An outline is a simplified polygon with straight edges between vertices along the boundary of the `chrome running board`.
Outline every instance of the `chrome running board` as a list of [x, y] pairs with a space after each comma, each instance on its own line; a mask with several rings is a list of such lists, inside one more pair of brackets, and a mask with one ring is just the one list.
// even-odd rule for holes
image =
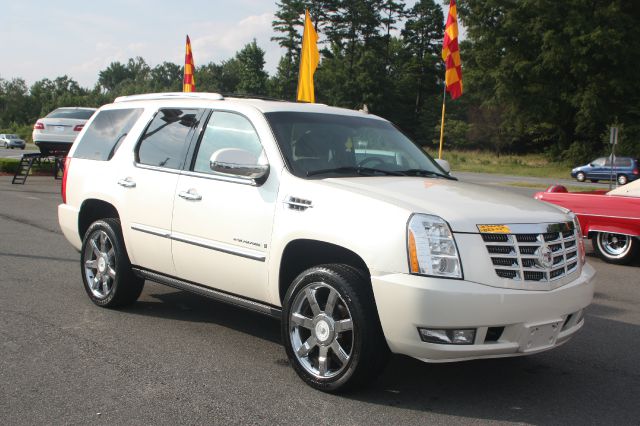
[[190, 292], [221, 302], [233, 305], [259, 313], [278, 319], [281, 319], [282, 310], [280, 308], [217, 290], [151, 271], [139, 268], [133, 267], [133, 272], [140, 277], [163, 285]]

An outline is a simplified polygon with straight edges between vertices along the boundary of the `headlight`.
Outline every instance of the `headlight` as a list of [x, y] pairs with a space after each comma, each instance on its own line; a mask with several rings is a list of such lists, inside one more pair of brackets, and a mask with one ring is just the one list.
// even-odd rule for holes
[[569, 210], [569, 215], [573, 222], [574, 226], [576, 230], [576, 235], [578, 250], [579, 257], [582, 264], [586, 263], [586, 252], [584, 242], [584, 237], [582, 233], [581, 227], [577, 215], [573, 212]]
[[454, 238], [448, 225], [444, 220], [436, 216], [420, 214], [415, 214], [409, 219], [407, 237], [410, 272], [416, 274], [428, 275], [452, 278], [462, 278], [461, 264]]

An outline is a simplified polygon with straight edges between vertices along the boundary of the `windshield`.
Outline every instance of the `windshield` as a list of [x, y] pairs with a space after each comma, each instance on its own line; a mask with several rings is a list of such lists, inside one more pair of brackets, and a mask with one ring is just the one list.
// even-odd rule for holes
[[390, 175], [440, 175], [445, 174], [430, 157], [390, 123], [386, 121], [372, 118], [331, 114], [296, 112], [272, 112], [265, 115], [271, 126], [289, 167], [293, 174], [299, 177], [336, 177]]

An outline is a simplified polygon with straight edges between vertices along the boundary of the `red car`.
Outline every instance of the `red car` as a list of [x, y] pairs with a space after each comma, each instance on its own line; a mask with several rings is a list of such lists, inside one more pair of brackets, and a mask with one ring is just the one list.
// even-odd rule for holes
[[640, 252], [640, 180], [630, 183], [608, 192], [604, 191], [579, 192], [571, 193], [564, 186], [558, 185], [551, 186], [544, 192], [538, 192], [533, 196], [537, 199], [564, 207], [574, 212], [578, 217], [584, 236], [592, 239], [594, 249], [597, 255], [607, 262], [618, 264], [627, 264], [634, 260]]

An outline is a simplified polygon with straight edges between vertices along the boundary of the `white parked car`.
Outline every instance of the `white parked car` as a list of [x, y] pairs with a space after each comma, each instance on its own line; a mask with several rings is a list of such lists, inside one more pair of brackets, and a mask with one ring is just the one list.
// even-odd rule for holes
[[26, 145], [25, 141], [15, 134], [0, 134], [0, 145], [6, 149], [10, 149], [17, 148], [24, 150]]
[[124, 96], [98, 110], [82, 131], [68, 154], [63, 181], [63, 203], [58, 207], [59, 222], [64, 235], [80, 253], [83, 285], [90, 299], [98, 306], [113, 307], [134, 303], [147, 279], [282, 319], [282, 339], [293, 368], [307, 384], [324, 391], [339, 391], [366, 383], [382, 369], [390, 352], [405, 354], [430, 363], [532, 354], [565, 344], [584, 324], [584, 310], [592, 301], [595, 271], [585, 261], [583, 239], [576, 217], [564, 209], [494, 189], [456, 181], [388, 121], [365, 113], [319, 105], [230, 98], [202, 93]]
[[56, 109], [48, 114], [43, 118], [38, 119], [33, 128], [32, 139], [43, 155], [65, 155], [70, 149], [72, 144], [87, 121], [97, 109], [93, 108], [72, 107], [64, 107]]

